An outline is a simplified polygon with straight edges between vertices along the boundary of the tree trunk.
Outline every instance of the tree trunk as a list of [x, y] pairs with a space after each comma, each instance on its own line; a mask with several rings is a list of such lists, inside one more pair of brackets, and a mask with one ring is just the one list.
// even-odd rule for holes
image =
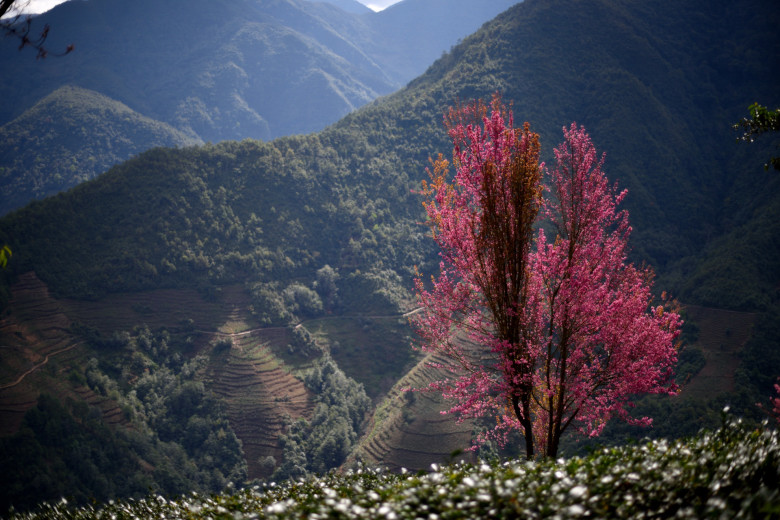
[[530, 418], [530, 394], [523, 394], [522, 411], [520, 408], [520, 398], [517, 396], [513, 396], [512, 401], [514, 412], [523, 427], [526, 446], [526, 458], [531, 461], [535, 456], [534, 449], [532, 422]]

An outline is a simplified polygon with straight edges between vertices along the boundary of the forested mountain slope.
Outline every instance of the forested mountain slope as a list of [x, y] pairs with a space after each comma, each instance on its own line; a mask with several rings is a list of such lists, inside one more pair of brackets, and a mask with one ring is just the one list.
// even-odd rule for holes
[[[694, 3], [684, 2], [671, 7], [667, 2], [587, 2], [574, 9], [564, 1], [549, 1], [513, 9], [436, 64], [413, 88], [441, 93], [439, 97], [469, 99], [491, 88], [501, 90], [506, 99], [513, 101], [516, 118], [528, 121], [541, 132], [548, 153], [559, 138], [561, 126], [573, 120], [586, 126], [599, 149], [606, 151], [609, 176], [631, 191], [627, 200], [636, 234], [635, 245], [641, 255], [660, 268], [671, 260], [697, 251], [709, 238], [722, 232], [724, 201], [734, 195], [732, 187], [748, 182], [763, 189], [756, 161], [746, 159], [757, 151], [736, 144], [731, 125], [745, 113], [746, 100], [767, 98], [776, 104], [778, 75], [772, 59], [752, 61], [749, 56], [775, 56], [779, 41], [766, 24], [776, 16], [768, 2], [715, 2], [704, 12]], [[599, 19], [610, 21], [597, 29]], [[767, 16], [753, 18], [760, 11]]]
[[[58, 325], [37, 321], [33, 304], [23, 310], [7, 302], [3, 310], [3, 368], [0, 390], [31, 370], [15, 389], [14, 418], [35, 406], [36, 393], [51, 387], [71, 397], [87, 377], [82, 363], [92, 355], [97, 359], [91, 378], [102, 374], [118, 383], [112, 398], [132, 410], [143, 409], [128, 397], [146, 367], [151, 376], [166, 367], [185, 385], [189, 376], [206, 382], [204, 388], [224, 391], [225, 415], [235, 422], [245, 404], [236, 382], [242, 373], [268, 374], [281, 365], [313, 394], [308, 408], [289, 424], [258, 424], [258, 430], [288, 433], [276, 446], [267, 446], [262, 460], [247, 460], [249, 475], [293, 475], [340, 460], [355, 446], [362, 427], [354, 420], [365, 402], [358, 389], [334, 369], [361, 383], [376, 405], [416, 362], [401, 314], [410, 309], [409, 292], [414, 266], [428, 272], [438, 264], [416, 193], [429, 157], [450, 150], [441, 125], [443, 111], [457, 101], [490, 96], [498, 89], [513, 106], [517, 121], [528, 120], [541, 135], [543, 152], [548, 159], [564, 125], [576, 120], [589, 130], [598, 149], [607, 153], [605, 169], [610, 179], [627, 188], [635, 260], [649, 262], [661, 274], [660, 287], [685, 296], [685, 301], [762, 312], [755, 320], [754, 338], [742, 346], [737, 382], [752, 378], [756, 386], [739, 388], [741, 403], [750, 407], [768, 393], [780, 365], [776, 355], [762, 356], [755, 339], [772, 337], [778, 286], [777, 234], [770, 223], [778, 202], [778, 178], [762, 171], [765, 149], [736, 144], [731, 126], [754, 100], [778, 104], [778, 12], [770, 1], [710, 2], [704, 10], [697, 1], [525, 0], [480, 29], [405, 88], [355, 112], [320, 133], [265, 142], [251, 140], [149, 151], [66, 193], [31, 205], [0, 219], [0, 241], [14, 249], [4, 288], [26, 280], [30, 302], [45, 289]], [[422, 438], [415, 423], [433, 430], [432, 420], [408, 421], [399, 414], [369, 418], [366, 431], [381, 442], [363, 444], [388, 460], [399, 461], [397, 439]], [[750, 283], [726, 289], [717, 259], [729, 259], [727, 243], [756, 249], [727, 266]], [[132, 326], [147, 322], [170, 330], [169, 350], [152, 349], [160, 340]], [[35, 363], [72, 345], [73, 360], [45, 370]], [[300, 407], [306, 394], [300, 388], [268, 399]], [[330, 404], [320, 394], [326, 387], [350, 398]], [[170, 430], [156, 430], [152, 421], [148, 435], [172, 438]], [[184, 373], [182, 359], [206, 358]], [[280, 385], [269, 374], [268, 388], [291, 388], [292, 382]], [[112, 331], [130, 331], [129, 338], [112, 340]], [[186, 452], [190, 461], [206, 455]], [[692, 409], [707, 410], [698, 400]], [[451, 434], [462, 440], [465, 429]]]
[[[67, 2], [36, 19], [35, 23], [57, 27], [46, 44], [53, 49], [73, 41], [78, 49], [65, 58], [37, 63], [24, 53], [15, 52], [12, 41], [3, 42], [3, 69], [17, 72], [1, 81], [4, 98], [15, 102], [3, 106], [1, 120], [15, 115], [62, 84], [72, 84], [102, 93], [151, 118], [163, 121], [205, 140], [251, 137], [265, 139], [294, 132], [309, 131], [382, 94], [392, 91], [396, 85], [361, 48], [364, 42], [363, 25], [357, 15], [348, 15], [329, 4], [295, 0], [273, 1], [246, 0], [219, 2], [169, 0], [165, 2], [123, 2], [110, 0], [98, 2]], [[322, 110], [330, 115], [324, 120], [309, 116], [306, 126], [296, 126], [296, 114], [270, 114], [266, 111], [281, 106], [296, 108], [283, 99], [320, 82], [321, 87], [308, 92], [307, 98], [321, 99]], [[298, 97], [301, 112], [307, 109], [307, 99]]]
[[[11, 38], [0, 41], [0, 70], [14, 72], [0, 77], [0, 126], [20, 116], [31, 125], [48, 126], [48, 118], [30, 107], [62, 86], [71, 85], [100, 93], [142, 115], [177, 129], [195, 141], [253, 138], [267, 140], [274, 137], [317, 131], [358, 107], [396, 89], [423, 71], [441, 52], [513, 3], [509, 0], [471, 1], [458, 10], [429, 0], [406, 0], [389, 14], [341, 9], [331, 3], [300, 0], [278, 0], [128, 2], [108, 1], [68, 2], [33, 20], [33, 31], [47, 24], [54, 28], [46, 44], [53, 53], [73, 42], [77, 49], [62, 59], [35, 60], [26, 52], [18, 52]], [[58, 158], [42, 152], [31, 143], [14, 142], [13, 154], [0, 160], [4, 173], [2, 189], [15, 192], [0, 208], [2, 214], [29, 201], [31, 192], [38, 198], [92, 177], [118, 160], [130, 158], [130, 150], [113, 151], [111, 160], [89, 160], [95, 153], [88, 148], [106, 132], [122, 133], [122, 129], [108, 130], [111, 119], [96, 124], [96, 135], [90, 135], [91, 124], [85, 127], [83, 149], [74, 148], [73, 135], [56, 126], [46, 128], [52, 147], [73, 150], [68, 165], [77, 171], [63, 180]], [[134, 153], [155, 145], [169, 146], [174, 143], [151, 132], [135, 135]], [[57, 110], [59, 120], [78, 119], [87, 109], [74, 98]], [[38, 157], [37, 170], [52, 175], [33, 185], [23, 155]], [[425, 20], [427, 30], [409, 32]]]
[[35, 199], [59, 192], [91, 178], [131, 156], [156, 146], [176, 147], [203, 143], [163, 123], [145, 117], [121, 104], [95, 92], [75, 87], [66, 86], [58, 89], [43, 99], [16, 119], [0, 127], [0, 184], [2, 188], [0, 199], [0, 214], [4, 214]]

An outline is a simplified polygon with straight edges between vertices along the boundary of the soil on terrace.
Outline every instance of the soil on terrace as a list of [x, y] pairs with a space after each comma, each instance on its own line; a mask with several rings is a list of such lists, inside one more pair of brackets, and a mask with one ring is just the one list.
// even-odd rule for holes
[[428, 469], [432, 463], [442, 464], [452, 461], [453, 454], [459, 453], [455, 459], [474, 462], [473, 453], [462, 451], [471, 446], [474, 424], [470, 421], [458, 422], [454, 416], [441, 413], [450, 407], [441, 396], [431, 392], [411, 392], [407, 390], [425, 388], [430, 382], [442, 379], [445, 374], [443, 369], [435, 368], [430, 363], [442, 361], [429, 354], [418, 362], [416, 366], [394, 386], [373, 417], [366, 436], [362, 439], [357, 454], [367, 465], [383, 465], [394, 471], [403, 468], [411, 470]]
[[[81, 339], [69, 333], [71, 322], [61, 305], [49, 295], [48, 289], [34, 274], [30, 273], [21, 277], [13, 289], [12, 297], [0, 321], [0, 435], [7, 435], [17, 432], [26, 411], [35, 405], [42, 388], [48, 388], [49, 393], [81, 398], [76, 389], [61, 377], [72, 366], [83, 362], [86, 350]], [[84, 397], [94, 401], [95, 396], [80, 388]], [[114, 411], [100, 406], [110, 416], [114, 417]]]
[[[282, 348], [290, 342], [289, 332], [284, 329], [249, 329], [253, 325], [248, 312], [249, 298], [241, 286], [224, 287], [217, 301], [206, 301], [192, 290], [162, 290], [110, 296], [98, 301], [56, 300], [52, 298], [45, 284], [32, 273], [27, 273], [12, 287], [12, 298], [0, 322], [0, 435], [10, 435], [18, 430], [25, 412], [36, 404], [39, 394], [45, 391], [63, 398], [70, 397], [98, 407], [108, 424], [130, 426], [116, 402], [70, 380], [67, 375], [74, 369], [81, 371], [93, 354], [82, 338], [70, 331], [74, 323], [85, 325], [109, 337], [116, 331], [128, 331], [143, 323], [151, 328], [186, 326], [192, 329], [196, 353], [211, 353], [205, 380], [214, 392], [225, 399], [231, 424], [244, 447], [250, 478], [263, 477], [258, 460], [271, 454], [280, 460], [281, 452], [277, 441], [285, 426], [284, 417], [295, 419], [309, 414], [312, 407], [309, 393], [299, 379], [292, 375], [272, 353], [272, 348]], [[233, 343], [232, 349], [215, 355], [212, 351], [214, 338], [229, 337]]]
[[[67, 375], [75, 368], [81, 370], [93, 353], [71, 327], [74, 323], [86, 325], [108, 335], [144, 324], [152, 328], [173, 328], [185, 322], [192, 332], [196, 352], [209, 354], [210, 361], [204, 377], [211, 389], [226, 401], [230, 423], [243, 443], [250, 477], [265, 477], [260, 460], [269, 455], [281, 460], [279, 440], [288, 420], [311, 416], [312, 397], [298, 376], [312, 360], [296, 361], [285, 353], [291, 338], [289, 328], [258, 328], [249, 314], [249, 297], [241, 286], [223, 287], [214, 301], [205, 301], [196, 291], [171, 289], [110, 296], [95, 302], [53, 299], [44, 283], [32, 273], [26, 273], [12, 289], [12, 298], [0, 321], [0, 437], [18, 431], [24, 413], [35, 404], [41, 391], [85, 401], [101, 410], [107, 422], [121, 428], [129, 426], [117, 403], [73, 382]], [[394, 345], [407, 340], [408, 329], [395, 317], [333, 317], [305, 324], [326, 347], [341, 345], [334, 357], [349, 375], [365, 382], [378, 407], [374, 416], [367, 419], [367, 429], [357, 454], [365, 463], [414, 470], [428, 468], [431, 463], [450, 462], [452, 453], [470, 447], [474, 425], [469, 422], [457, 423], [454, 417], [439, 413], [448, 407], [439, 396], [426, 392], [404, 393], [403, 388], [421, 388], [442, 375], [429, 365], [430, 357], [421, 359], [409, 354], [409, 344]], [[695, 399], [733, 390], [739, 351], [747, 340], [756, 315], [688, 305], [688, 318], [699, 325], [700, 334], [696, 347], [703, 351], [707, 366], [685, 386], [681, 395]], [[219, 338], [230, 338], [232, 347], [214, 350]], [[367, 354], [372, 345], [378, 345], [377, 367], [372, 366], [372, 356]], [[381, 380], [382, 371], [391, 370], [397, 382]], [[470, 460], [471, 452], [459, 454], [458, 459]], [[397, 347], [397, 360], [392, 354]]]

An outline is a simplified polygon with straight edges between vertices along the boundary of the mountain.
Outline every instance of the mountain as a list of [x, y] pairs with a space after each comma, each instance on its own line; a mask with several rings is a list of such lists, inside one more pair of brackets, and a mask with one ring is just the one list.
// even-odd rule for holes
[[155, 146], [178, 147], [202, 143], [165, 124], [145, 117], [122, 104], [90, 90], [66, 86], [54, 91], [14, 120], [0, 127], [0, 183], [3, 187], [3, 195], [0, 199], [0, 215], [27, 204], [32, 200], [55, 194], [101, 173], [113, 165]]
[[[115, 0], [96, 2], [68, 2], [37, 18], [34, 24], [55, 27], [46, 43], [51, 50], [75, 42], [78, 50], [61, 59], [32, 60], [26, 52], [18, 52], [12, 40], [0, 41], [0, 69], [15, 72], [0, 79], [0, 125], [21, 117], [29, 125], [47, 127], [48, 116], [37, 110], [27, 113], [36, 103], [64, 85], [95, 91], [150, 119], [184, 133], [192, 142], [250, 138], [267, 140], [278, 136], [314, 132], [379, 96], [391, 92], [420, 73], [445, 49], [511, 4], [508, 0], [469, 2], [455, 9], [425, 0], [407, 0], [390, 14], [374, 13], [357, 2], [328, 3], [299, 0], [243, 0], [236, 2], [177, 1], [128, 3]], [[84, 134], [85, 149], [76, 151], [75, 143], [56, 143], [57, 133], [47, 132], [54, 148], [74, 150], [69, 166], [80, 173], [63, 177], [57, 164], [45, 160], [36, 166], [38, 173], [51, 172], [52, 179], [19, 175], [18, 168], [28, 155], [45, 156], [14, 141], [14, 153], [0, 159], [4, 172], [3, 191], [16, 192], [1, 209], [4, 213], [31, 199], [52, 193], [40, 185], [66, 189], [130, 154], [94, 162], [90, 144], [104, 136]], [[78, 118], [91, 107], [79, 107], [75, 98], [58, 110], [59, 119]], [[420, 15], [437, 21], [435, 31], [409, 32], [420, 27]], [[140, 140], [134, 148], [172, 145], [171, 140]], [[62, 133], [63, 141], [73, 136]]]
[[515, 4], [517, 0], [493, 0], [489, 1], [459, 0], [403, 0], [365, 19], [376, 35], [371, 41], [371, 53], [387, 72], [405, 83], [425, 72], [428, 66], [462, 39], [476, 31], [483, 24]]
[[[329, 4], [290, 0], [242, 0], [234, 2], [179, 1], [126, 3], [116, 0], [97, 2], [65, 2], [42, 16], [35, 22], [58, 27], [46, 44], [55, 49], [66, 41], [77, 43], [79, 49], [63, 60], [48, 60], [42, 65], [11, 49], [14, 42], [5, 42], [2, 54], [3, 68], [17, 73], [1, 82], [4, 98], [15, 100], [0, 113], [0, 121], [65, 83], [93, 90], [124, 103], [132, 109], [205, 140], [252, 137], [262, 139], [320, 128], [351, 110], [395, 88], [393, 81], [361, 50], [363, 25], [358, 16], [350, 16]], [[306, 110], [315, 112], [302, 120], [301, 116]]]
[[[764, 149], [736, 143], [731, 126], [754, 100], [778, 104], [778, 13], [771, 1], [711, 1], [704, 10], [697, 1], [525, 0], [484, 25], [397, 93], [378, 99], [318, 133], [263, 142], [252, 140], [148, 151], [65, 193], [28, 205], [0, 219], [0, 241], [15, 252], [5, 277], [1, 327], [0, 401], [5, 449], [14, 468], [40, 468], [38, 480], [13, 482], [13, 493], [55, 498], [60, 475], [77, 465], [86, 497], [104, 454], [96, 449], [70, 460], [52, 425], [41, 419], [47, 409], [68, 424], [68, 443], [88, 446], [85, 418], [111, 425], [101, 446], [114, 447], [132, 481], [119, 490], [106, 486], [98, 497], [135, 493], [144, 482], [159, 490], [214, 489], [229, 473], [242, 474], [239, 462], [216, 466], [214, 453], [236, 454], [231, 434], [240, 440], [248, 478], [286, 478], [353, 461], [413, 467], [408, 461], [447, 460], [447, 453], [464, 448], [479, 424], [447, 422], [435, 412], [441, 403], [400, 391], [432, 376], [426, 361], [410, 348], [412, 334], [403, 316], [415, 307], [409, 293], [413, 272], [433, 272], [439, 261], [422, 219], [418, 190], [429, 157], [450, 148], [440, 120], [450, 105], [501, 91], [519, 121], [528, 120], [540, 136], [546, 159], [561, 138], [561, 127], [575, 120], [587, 127], [598, 150], [606, 152], [605, 172], [628, 193], [634, 260], [651, 264], [659, 274], [658, 289], [682, 295], [690, 316], [680, 370], [694, 391], [675, 400], [641, 402], [657, 420], [651, 431], [612, 430], [609, 443], [644, 434], [683, 435], [713, 422], [726, 402], [749, 419], [760, 416], [754, 405], [767, 397], [780, 366], [777, 233], [773, 218], [780, 206], [780, 177], [762, 171]], [[195, 468], [175, 481], [170, 464], [178, 459]], [[38, 396], [45, 393], [59, 397], [60, 406]]]
[[367, 14], [372, 12], [370, 8], [356, 0], [321, 0], [327, 3], [329, 3], [336, 6], [342, 10], [346, 12], [360, 14]]
[[[115, 0], [96, 2], [67, 2], [36, 18], [35, 24], [55, 27], [46, 43], [50, 49], [76, 42], [77, 50], [65, 59], [38, 62], [15, 50], [13, 41], [4, 41], [0, 58], [3, 69], [16, 72], [0, 81], [0, 90], [7, 101], [0, 109], [0, 122], [6, 122], [61, 85], [74, 85], [93, 90], [119, 101], [142, 114], [211, 141], [247, 138], [263, 139], [318, 130], [374, 98], [389, 93], [421, 73], [443, 51], [512, 4], [509, 0], [465, 2], [454, 7], [429, 0], [407, 0], [381, 13], [353, 7], [358, 2], [311, 2], [303, 0], [242, 0], [235, 2], [178, 1], [125, 3]], [[436, 21], [425, 31], [409, 31], [420, 27], [420, 15]]]

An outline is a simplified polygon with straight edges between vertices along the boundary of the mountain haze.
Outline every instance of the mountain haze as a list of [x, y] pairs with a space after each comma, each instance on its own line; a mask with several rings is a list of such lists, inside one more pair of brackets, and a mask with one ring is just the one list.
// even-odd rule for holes
[[377, 36], [372, 42], [372, 53], [385, 69], [403, 84], [423, 73], [430, 64], [466, 36], [476, 31], [481, 24], [518, 2], [511, 0], [492, 0], [485, 2], [470, 0], [403, 0], [365, 19]]
[[[47, 94], [62, 83], [78, 85], [119, 100], [140, 113], [164, 121], [205, 140], [251, 137], [265, 139], [290, 133], [289, 126], [295, 127], [294, 117], [264, 114], [264, 110], [279, 94], [321, 81], [316, 96], [326, 100], [330, 95], [340, 100], [340, 105], [322, 104], [332, 112], [328, 122], [381, 94], [388, 93], [395, 87], [392, 81], [360, 48], [362, 22], [329, 4], [290, 0], [246, 0], [218, 2], [171, 0], [164, 2], [107, 0], [99, 2], [65, 2], [35, 21], [59, 27], [48, 44], [54, 49], [65, 41], [77, 41], [80, 49], [65, 60], [49, 60], [42, 67], [8, 48], [2, 52], [3, 66], [18, 73], [2, 82], [3, 93], [19, 102], [4, 108], [1, 118]], [[321, 119], [313, 117], [293, 132], [304, 132], [326, 123]]]
[[[77, 50], [64, 58], [38, 61], [17, 50], [11, 38], [0, 42], [0, 69], [15, 72], [0, 79], [0, 125], [18, 117], [46, 127], [46, 119], [34, 122], [41, 112], [22, 113], [63, 85], [92, 90], [140, 114], [186, 134], [191, 142], [249, 138], [267, 140], [279, 136], [317, 131], [377, 97], [391, 92], [420, 73], [444, 50], [513, 3], [507, 0], [468, 2], [456, 9], [430, 0], [408, 0], [394, 7], [391, 13], [374, 13], [357, 2], [340, 4], [299, 0], [277, 0], [128, 2], [108, 0], [67, 2], [34, 20], [34, 28], [46, 23], [55, 28], [46, 43], [51, 50], [75, 42]], [[38, 172], [50, 171], [53, 179], [44, 179], [29, 185], [30, 175], [21, 169], [20, 159], [5, 158], [0, 164], [5, 172], [4, 191], [18, 192], [3, 203], [2, 214], [27, 202], [31, 193], [37, 198], [57, 192], [42, 189], [40, 185], [63, 189], [97, 174], [95, 162], [81, 161], [95, 154], [85, 149], [74, 155], [71, 166], [78, 171], [63, 181], [58, 164], [32, 149], [20, 148], [23, 154], [38, 154]], [[168, 146], [173, 143], [150, 134], [139, 140], [139, 146]], [[78, 119], [82, 110], [73, 99], [73, 119]], [[51, 139], [70, 137], [48, 128]], [[52, 142], [52, 147], [74, 148], [70, 145]], [[115, 161], [96, 161], [104, 169]], [[72, 117], [61, 107], [60, 118]], [[88, 142], [101, 136], [86, 136]], [[128, 159], [127, 154], [113, 159]]]
[[[58, 471], [76, 472], [56, 440], [48, 439], [39, 410], [58, 408], [40, 393], [61, 396], [61, 416], [110, 424], [102, 445], [116, 447], [131, 483], [121, 489], [100, 488], [101, 497], [136, 494], [144, 484], [156, 490], [213, 489], [231, 473], [261, 478], [289, 478], [355, 461], [411, 467], [410, 461], [446, 461], [448, 453], [465, 448], [479, 425], [437, 415], [442, 403], [400, 391], [407, 384], [423, 385], [432, 375], [426, 361], [411, 349], [412, 337], [404, 316], [415, 307], [410, 295], [413, 271], [434, 272], [439, 260], [425, 225], [418, 190], [430, 157], [451, 150], [440, 121], [448, 106], [499, 91], [513, 106], [516, 122], [527, 120], [540, 135], [546, 161], [561, 138], [561, 127], [576, 121], [588, 129], [598, 150], [606, 152], [605, 172], [628, 193], [634, 261], [650, 263], [660, 275], [657, 287], [698, 306], [681, 355], [686, 384], [700, 373], [723, 386], [698, 387], [696, 396], [641, 404], [657, 418], [652, 435], [683, 435], [710, 423], [726, 402], [748, 417], [759, 417], [754, 403], [765, 399], [780, 368], [778, 322], [780, 178], [762, 170], [766, 148], [737, 144], [731, 126], [754, 100], [779, 105], [780, 12], [771, 1], [728, 2], [617, 0], [527, 0], [507, 10], [458, 44], [402, 89], [372, 102], [317, 133], [261, 141], [250, 139], [191, 147], [150, 149], [65, 193], [28, 205], [0, 219], [0, 243], [8, 243], [15, 254], [4, 275], [4, 304], [0, 326], [0, 408], [5, 428], [2, 449], [30, 446], [30, 458], [7, 459], [20, 467], [40, 467], [38, 480], [18, 481], [3, 504], [57, 496]], [[185, 418], [174, 413], [163, 394], [192, 403]], [[177, 481], [169, 469], [176, 459], [193, 467]], [[645, 433], [614, 429], [608, 443]], [[216, 467], [212, 456], [223, 449], [235, 462]], [[242, 467], [231, 434], [241, 441]], [[58, 463], [40, 466], [43, 452]], [[84, 463], [78, 474], [100, 474]], [[208, 445], [195, 439], [223, 439]]]
[[[298, 0], [243, 0], [231, 2], [180, 1], [124, 3], [117, 0], [66, 2], [35, 19], [35, 26], [45, 24], [59, 28], [50, 35], [48, 46], [54, 50], [66, 42], [76, 42], [79, 50], [64, 59], [32, 64], [24, 53], [12, 52], [14, 42], [3, 42], [2, 68], [17, 71], [0, 82], [7, 104], [0, 108], [0, 121], [7, 121], [63, 83], [92, 89], [124, 103], [147, 116], [171, 123], [194, 124], [181, 103], [202, 103], [208, 117], [232, 109], [236, 120], [211, 123], [201, 138], [211, 140], [251, 137], [264, 139], [319, 129], [355, 108], [406, 83], [421, 72], [446, 49], [512, 4], [509, 0], [474, 1], [455, 5], [432, 0], [406, 0], [382, 12], [346, 12], [333, 3]], [[329, 81], [307, 91], [307, 97], [322, 98], [322, 106], [333, 114], [326, 120], [310, 117], [296, 123], [288, 118], [265, 115], [265, 103], [291, 88], [298, 88], [314, 74], [321, 74]], [[327, 102], [328, 91], [342, 100], [340, 106]], [[250, 126], [241, 131], [234, 126], [241, 121]], [[412, 30], [426, 23], [426, 31]], [[269, 121], [270, 131], [261, 120]], [[247, 106], [235, 105], [241, 99]], [[391, 60], [397, 67], [386, 66]]]
[[345, 12], [349, 12], [359, 14], [368, 14], [372, 12], [372, 10], [362, 3], [356, 0], [320, 0], [326, 3], [329, 3], [336, 6]]

